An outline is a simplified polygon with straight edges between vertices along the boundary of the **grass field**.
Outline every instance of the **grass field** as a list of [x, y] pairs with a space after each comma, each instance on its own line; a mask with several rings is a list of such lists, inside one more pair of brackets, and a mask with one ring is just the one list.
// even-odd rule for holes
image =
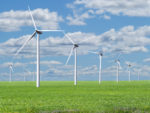
[[150, 112], [150, 81], [136, 81], [128, 82], [123, 81], [118, 83], [114, 82], [105, 82], [105, 81], [100, 85], [98, 85], [98, 82], [92, 81], [85, 81], [87, 82], [82, 81], [78, 82], [78, 86], [73, 86], [73, 82], [64, 82], [56, 81], [58, 82], [51, 81], [47, 81], [49, 82], [41, 82], [41, 86], [40, 88], [36, 88], [35, 86], [35, 82], [11, 82], [13, 83], [5, 82], [0, 82], [0, 113], [56, 113], [67, 113], [65, 112], [72, 113], [76, 112], [79, 113], [89, 113], [87, 112], [94, 113], [125, 113], [136, 112], [134, 113]]

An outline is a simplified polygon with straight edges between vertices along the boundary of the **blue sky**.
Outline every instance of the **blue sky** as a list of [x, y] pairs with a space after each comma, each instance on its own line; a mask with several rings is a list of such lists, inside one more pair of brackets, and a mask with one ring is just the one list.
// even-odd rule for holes
[[[97, 55], [88, 53], [88, 51], [98, 51], [103, 50], [104, 54], [102, 66], [102, 80], [115, 80], [116, 70], [116, 65], [115, 60], [120, 53], [118, 49], [122, 54], [120, 58], [121, 63], [120, 74], [120, 80], [127, 80], [127, 64], [132, 64], [131, 75], [133, 80], [137, 80], [137, 74], [139, 70], [141, 74], [141, 79], [150, 79], [149, 73], [150, 63], [149, 51], [150, 47], [150, 20], [149, 22], [150, 14], [150, 2], [146, 0], [135, 0], [131, 1], [125, 0], [120, 1], [110, 0], [109, 1], [103, 0], [54, 0], [46, 0], [42, 1], [38, 0], [29, 0], [30, 8], [36, 23], [39, 29], [62, 29], [77, 43], [82, 42], [78, 50], [78, 80], [98, 80], [99, 59]], [[18, 0], [9, 1], [7, 0], [2, 0], [0, 7], [0, 59], [0, 80], [9, 80], [9, 66], [12, 62], [14, 69], [13, 76], [13, 80], [23, 80], [23, 76], [26, 76], [28, 81], [32, 79], [36, 72], [36, 37], [32, 39], [20, 53], [16, 56], [14, 56], [17, 51], [25, 41], [35, 31], [28, 11], [28, 4], [27, 0], [22, 1]], [[72, 56], [67, 66], [65, 66], [65, 63], [69, 54], [72, 45], [62, 32], [56, 33], [45, 33], [40, 36], [41, 54], [41, 80], [73, 80], [73, 71], [74, 57]]]

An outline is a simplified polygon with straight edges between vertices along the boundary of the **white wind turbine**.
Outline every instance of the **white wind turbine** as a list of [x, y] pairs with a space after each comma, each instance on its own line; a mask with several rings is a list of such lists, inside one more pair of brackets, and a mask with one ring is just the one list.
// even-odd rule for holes
[[75, 59], [74, 64], [74, 85], [77, 85], [77, 49], [79, 46], [79, 45], [74, 43], [71, 39], [71, 38], [68, 37], [68, 39], [72, 42], [73, 46], [70, 53], [66, 62], [66, 66], [67, 65], [69, 61], [71, 56], [72, 56], [73, 50], [74, 52], [74, 57], [75, 55], [74, 59], [75, 57], [74, 61]]
[[12, 73], [14, 72], [13, 67], [13, 65], [11, 64], [9, 65], [10, 75], [9, 80], [11, 83], [12, 79]]
[[95, 52], [89, 51], [90, 53], [97, 54], [99, 57], [99, 85], [101, 83], [102, 79], [102, 62], [103, 52], [99, 51], [101, 52]]
[[138, 70], [138, 82], [140, 79], [140, 74], [141, 70]]
[[128, 64], [128, 80], [131, 81], [131, 64]]
[[118, 84], [119, 81], [119, 75], [120, 63], [119, 57], [121, 56], [121, 52], [118, 57], [115, 61], [117, 64], [117, 69], [116, 80]]
[[116, 80], [118, 84], [119, 81], [119, 74], [120, 64], [120, 60], [118, 59], [114, 61], [117, 63], [117, 73]]
[[[79, 42], [78, 44], [73, 41], [69, 36], [64, 33], [66, 32], [63, 32], [64, 34], [72, 44], [72, 47], [70, 53], [66, 62], [66, 66], [67, 65], [69, 61], [71, 56], [72, 56], [74, 50], [74, 85], [77, 85], [77, 48], [79, 47], [79, 43], [89, 40], [90, 39], [86, 39]], [[81, 44], [80, 43], [80, 45], [81, 45]]]
[[44, 32], [60, 32], [63, 30], [41, 30], [37, 29], [37, 27], [35, 23], [34, 19], [29, 6], [28, 5], [28, 9], [32, 20], [35, 31], [34, 32], [31, 36], [32, 37], [29, 37], [21, 47], [16, 53], [15, 56], [20, 52], [31, 39], [36, 35], [37, 35], [37, 74], [36, 83], [36, 87], [40, 87], [40, 45], [39, 38], [43, 31]]

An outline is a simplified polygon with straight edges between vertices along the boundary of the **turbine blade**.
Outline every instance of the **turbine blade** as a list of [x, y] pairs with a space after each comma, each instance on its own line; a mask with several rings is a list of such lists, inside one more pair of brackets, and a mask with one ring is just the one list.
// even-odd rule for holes
[[14, 70], [15, 69], [11, 68], [12, 72], [14, 72]]
[[15, 55], [16, 57], [20, 52], [26, 45], [35, 35], [36, 34], [36, 30], [32, 35], [32, 36], [28, 38], [25, 42], [20, 48], [20, 50], [19, 48]]
[[30, 8], [28, 4], [28, 9], [33, 23], [33, 25], [35, 29], [36, 31], [37, 29], [37, 28], [32, 14]]
[[98, 52], [88, 51], [89, 53], [98, 54]]
[[119, 59], [122, 53], [120, 53], [117, 58], [118, 59]]
[[119, 61], [118, 60], [119, 69], [121, 69], [121, 66]]
[[38, 31], [45, 32], [63, 32], [63, 30], [40, 30]]
[[10, 66], [10, 70], [13, 72], [14, 72], [13, 68], [14, 67]]
[[70, 53], [66, 62], [66, 66], [67, 65], [70, 59], [70, 58], [72, 55], [74, 47], [72, 47]]
[[69, 40], [72, 44], [75, 44], [73, 40], [66, 34], [64, 33], [66, 32], [63, 32], [64, 34]]

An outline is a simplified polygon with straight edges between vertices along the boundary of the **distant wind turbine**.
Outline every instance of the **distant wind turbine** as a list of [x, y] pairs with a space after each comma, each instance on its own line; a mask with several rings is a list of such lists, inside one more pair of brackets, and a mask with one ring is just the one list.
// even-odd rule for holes
[[101, 83], [102, 79], [102, 62], [103, 52], [99, 51], [101, 52], [95, 52], [89, 51], [89, 53], [97, 54], [99, 57], [99, 85]]
[[119, 74], [120, 64], [120, 60], [118, 59], [114, 61], [117, 63], [117, 73], [116, 80], [118, 84], [119, 81]]
[[121, 52], [118, 57], [115, 61], [117, 65], [117, 69], [116, 67], [117, 71], [116, 79], [117, 83], [119, 82], [119, 75], [120, 63], [119, 57], [121, 56]]
[[13, 67], [13, 65], [11, 64], [9, 65], [10, 75], [9, 80], [11, 83], [12, 79], [12, 73], [14, 72]]
[[128, 80], [131, 81], [131, 64], [128, 64]]
[[21, 47], [19, 50], [18, 48], [18, 50], [15, 55], [15, 56], [19, 54], [19, 53], [31, 39], [36, 35], [37, 35], [37, 76], [36, 83], [36, 87], [40, 87], [40, 43], [39, 39], [41, 34], [44, 32], [62, 32], [62, 30], [41, 30], [37, 29], [37, 26], [36, 25], [33, 17], [29, 6], [28, 5], [28, 9], [33, 23], [33, 25], [35, 29], [34, 33], [30, 36], [32, 37], [29, 37]]

